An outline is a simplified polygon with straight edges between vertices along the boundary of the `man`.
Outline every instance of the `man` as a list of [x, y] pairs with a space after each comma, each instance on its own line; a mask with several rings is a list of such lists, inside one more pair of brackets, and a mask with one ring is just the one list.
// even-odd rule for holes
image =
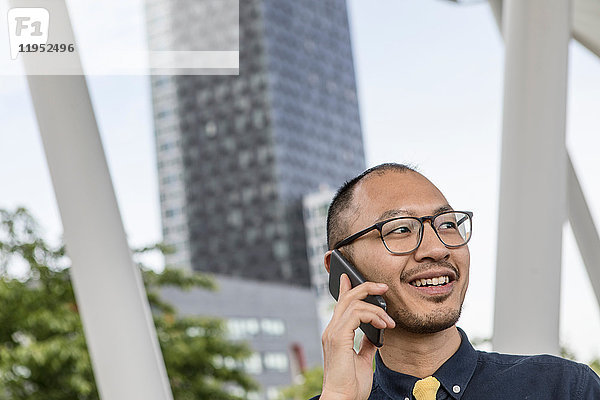
[[[407, 166], [396, 164], [383, 164], [366, 171], [340, 188], [330, 207], [327, 224], [329, 250], [325, 256], [325, 266], [329, 272], [332, 251], [336, 249], [369, 281], [352, 289], [347, 275], [340, 278], [340, 295], [332, 318], [323, 335], [324, 377], [321, 400], [405, 399], [409, 400], [466, 399], [600, 399], [600, 379], [588, 366], [551, 356], [518, 356], [475, 351], [464, 332], [456, 327], [468, 285], [470, 257], [467, 243], [470, 239], [472, 213], [453, 210], [441, 192], [425, 177]], [[377, 328], [385, 329], [384, 344], [379, 350], [364, 336], [357, 354], [353, 349], [354, 333], [361, 323], [370, 323]], [[361, 300], [368, 295], [383, 295], [387, 304], [387, 311]], [[376, 369], [372, 369], [374, 357]]]

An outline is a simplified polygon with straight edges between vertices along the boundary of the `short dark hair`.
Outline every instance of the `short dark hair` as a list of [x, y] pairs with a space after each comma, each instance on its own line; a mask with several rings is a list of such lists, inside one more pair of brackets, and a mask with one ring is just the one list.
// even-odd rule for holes
[[348, 223], [343, 217], [343, 212], [349, 208], [352, 202], [354, 189], [359, 182], [364, 178], [373, 173], [382, 174], [388, 171], [406, 172], [408, 171], [417, 172], [415, 167], [397, 163], [384, 163], [365, 170], [364, 172], [350, 180], [345, 182], [337, 191], [332, 201], [328, 210], [327, 221], [327, 243], [330, 250], [347, 235], [347, 229]]

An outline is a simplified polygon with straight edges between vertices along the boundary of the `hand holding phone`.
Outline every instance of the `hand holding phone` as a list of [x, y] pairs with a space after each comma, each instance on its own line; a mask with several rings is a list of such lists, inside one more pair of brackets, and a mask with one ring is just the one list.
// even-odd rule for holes
[[[325, 330], [322, 337], [324, 360], [324, 379], [321, 400], [325, 400], [345, 398], [349, 399], [366, 400], [371, 392], [373, 380], [373, 359], [378, 348], [383, 342], [383, 328], [395, 328], [395, 323], [385, 310], [385, 302], [381, 296], [389, 289], [385, 284], [364, 281], [354, 266], [336, 250], [331, 253], [329, 266], [330, 276], [330, 292], [338, 301], [331, 320]], [[365, 333], [357, 352], [354, 348], [355, 330], [360, 327]]]
[[[338, 301], [340, 278], [342, 274], [346, 274], [350, 279], [353, 288], [365, 282], [367, 282], [356, 269], [338, 250], [334, 250], [331, 255], [329, 282], [329, 290], [333, 297]], [[360, 328], [371, 342], [378, 347], [383, 346], [383, 335], [384, 329], [375, 328], [372, 324], [361, 323]], [[378, 295], [369, 295], [363, 300], [368, 303], [373, 304], [381, 308], [385, 311], [387, 307], [386, 303], [382, 296]]]

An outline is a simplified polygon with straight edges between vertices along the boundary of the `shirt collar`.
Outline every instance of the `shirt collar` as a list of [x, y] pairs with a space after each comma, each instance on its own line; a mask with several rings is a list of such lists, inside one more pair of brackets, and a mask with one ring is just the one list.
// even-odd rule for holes
[[[463, 329], [457, 328], [461, 336], [461, 343], [458, 350], [432, 375], [440, 381], [441, 385], [449, 394], [454, 400], [460, 400], [476, 368], [478, 356], [475, 350], [470, 343]], [[397, 372], [390, 369], [384, 364], [378, 352], [376, 353], [376, 369], [374, 375], [374, 387], [379, 386], [391, 398], [398, 398], [399, 396], [411, 398], [412, 389], [419, 378]]]

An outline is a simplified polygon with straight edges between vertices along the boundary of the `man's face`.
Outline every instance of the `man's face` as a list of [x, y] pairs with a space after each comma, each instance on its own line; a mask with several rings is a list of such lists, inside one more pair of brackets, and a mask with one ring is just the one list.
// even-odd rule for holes
[[[443, 330], [455, 324], [458, 319], [468, 284], [470, 255], [467, 245], [457, 248], [447, 248], [438, 239], [429, 222], [425, 222], [422, 241], [418, 249], [407, 255], [393, 255], [385, 249], [377, 230], [371, 232], [352, 243], [352, 258], [356, 266], [367, 280], [386, 283], [390, 288], [384, 296], [388, 305], [388, 312], [399, 328], [416, 333], [431, 333]], [[449, 205], [442, 193], [428, 180], [420, 174], [413, 172], [388, 171], [381, 175], [374, 173], [367, 177], [354, 189], [353, 205], [357, 208], [355, 217], [349, 218], [349, 235], [382, 220], [395, 216], [413, 216], [417, 217], [433, 215]], [[449, 277], [449, 283], [440, 286], [424, 287], [415, 285], [415, 279], [430, 279], [438, 277]]]

